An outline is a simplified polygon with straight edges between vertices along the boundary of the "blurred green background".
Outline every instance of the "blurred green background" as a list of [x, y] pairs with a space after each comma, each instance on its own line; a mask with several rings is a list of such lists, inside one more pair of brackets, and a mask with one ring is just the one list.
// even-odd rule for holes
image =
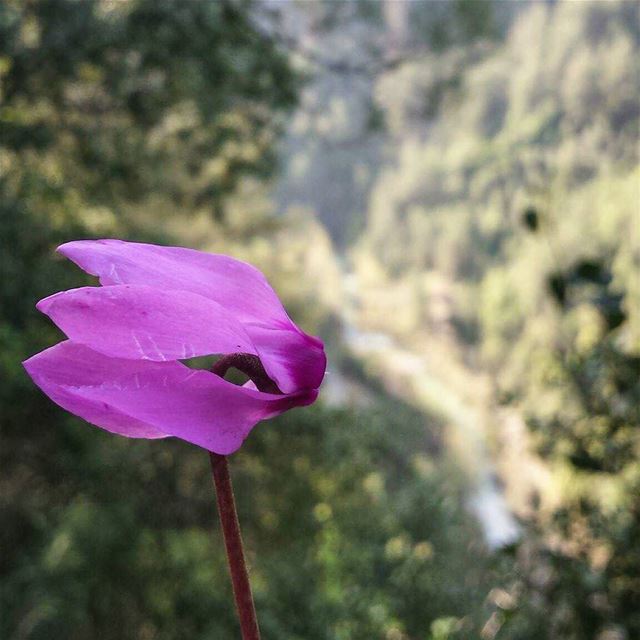
[[59, 243], [77, 238], [110, 237], [190, 246], [247, 259], [265, 271], [300, 325], [325, 339], [331, 363], [318, 404], [259, 425], [231, 463], [262, 629], [265, 640], [635, 639], [640, 635], [640, 4], [632, 1], [352, 0], [1, 0], [0, 5], [0, 383], [2, 531], [0, 637], [8, 639], [232, 639], [238, 635], [206, 454], [180, 441], [129, 441], [90, 427], [51, 404], [28, 379], [19, 362], [61, 338], [33, 306], [43, 296], [92, 281], [52, 252]]

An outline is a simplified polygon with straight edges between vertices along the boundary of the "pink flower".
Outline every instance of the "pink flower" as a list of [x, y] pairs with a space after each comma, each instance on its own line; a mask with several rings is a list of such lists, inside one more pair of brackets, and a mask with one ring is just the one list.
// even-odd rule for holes
[[[292, 322], [272, 288], [258, 269], [232, 258], [178, 247], [168, 247], [111, 240], [74, 241], [63, 245], [57, 250], [100, 280], [102, 287], [85, 287], [57, 293], [40, 301], [37, 306], [70, 338], [30, 358], [23, 365], [36, 384], [59, 406], [108, 431], [128, 437], [155, 438], [174, 436], [223, 455], [236, 451], [256, 423], [294, 407], [311, 404], [316, 398], [327, 365], [322, 341], [303, 332]], [[259, 391], [251, 381], [240, 387], [207, 370], [193, 370], [179, 361], [198, 356], [240, 353], [261, 370], [269, 392]]]

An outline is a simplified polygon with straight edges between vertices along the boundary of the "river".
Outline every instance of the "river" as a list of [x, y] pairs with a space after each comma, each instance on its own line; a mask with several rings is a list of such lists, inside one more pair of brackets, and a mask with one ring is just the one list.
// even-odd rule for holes
[[[488, 547], [496, 549], [514, 542], [520, 536], [520, 528], [505, 499], [487, 444], [486, 418], [480, 407], [474, 407], [458, 391], [442, 380], [426, 355], [411, 351], [401, 345], [390, 334], [364, 330], [357, 325], [357, 305], [358, 289], [356, 277], [349, 273], [345, 278], [347, 292], [342, 312], [342, 343], [353, 355], [366, 362], [374, 362], [384, 378], [397, 381], [390, 391], [411, 402], [427, 412], [442, 416], [452, 433], [448, 440], [454, 456], [466, 473], [469, 481], [468, 507], [480, 522]], [[351, 383], [340, 371], [330, 370], [323, 391], [327, 401], [335, 405], [350, 404], [348, 388]]]

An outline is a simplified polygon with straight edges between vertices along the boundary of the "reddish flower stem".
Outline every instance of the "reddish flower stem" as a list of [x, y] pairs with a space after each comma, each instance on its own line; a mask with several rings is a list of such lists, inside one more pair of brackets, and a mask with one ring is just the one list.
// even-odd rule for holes
[[216, 491], [218, 509], [221, 522], [236, 606], [243, 640], [260, 640], [260, 634], [244, 554], [239, 522], [236, 509], [234, 495], [226, 456], [210, 452], [211, 467]]
[[[242, 540], [233, 491], [226, 456], [210, 452], [210, 458], [217, 499], [218, 509], [222, 528], [233, 589], [243, 640], [261, 640], [244, 554]], [[211, 372], [224, 378], [229, 368], [235, 368], [249, 377], [260, 391], [275, 394], [282, 394], [277, 385], [270, 379], [258, 357], [252, 354], [236, 353], [226, 355], [217, 360], [211, 368]]]

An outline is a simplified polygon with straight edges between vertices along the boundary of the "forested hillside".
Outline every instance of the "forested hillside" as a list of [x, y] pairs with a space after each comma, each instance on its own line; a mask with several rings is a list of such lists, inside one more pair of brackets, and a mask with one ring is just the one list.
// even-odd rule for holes
[[[345, 261], [353, 307], [347, 319], [362, 331], [381, 333], [402, 345], [371, 348], [373, 369], [404, 397], [426, 404], [415, 395], [424, 375], [415, 359], [413, 389], [393, 384], [399, 367], [393, 360], [408, 351], [424, 359], [447, 384], [457, 385], [471, 403], [476, 389], [488, 414], [490, 447], [512, 508], [526, 521], [525, 535], [516, 557], [522, 576], [509, 587], [517, 606], [495, 622], [497, 637], [522, 634], [545, 609], [554, 612], [542, 622], [552, 638], [633, 637], [640, 632], [639, 558], [640, 348], [640, 177], [638, 162], [640, 114], [640, 19], [637, 2], [510, 3], [451, 3], [400, 4], [343, 6], [340, 18], [313, 24], [324, 39], [300, 38], [297, 51], [320, 78], [308, 88], [288, 137], [289, 168], [277, 191], [283, 203], [310, 209], [325, 223]], [[509, 430], [514, 421], [526, 431], [515, 438]], [[347, 63], [340, 53], [356, 42]], [[411, 364], [402, 379], [411, 379]], [[477, 381], [490, 383], [489, 393]]]
[[[408, 347], [429, 349], [429, 334], [438, 331], [436, 303], [446, 296], [446, 317], [467, 360], [493, 379], [495, 401], [516, 409], [526, 420], [532, 449], [549, 468], [552, 479], [543, 492], [535, 486], [522, 510], [527, 513], [530, 530], [518, 556], [525, 578], [511, 586], [525, 609], [554, 609], [547, 622], [553, 637], [585, 638], [609, 628], [629, 639], [640, 632], [639, 546], [640, 486], [640, 180], [638, 150], [640, 114], [639, 15], [634, 3], [565, 2], [550, 6], [535, 2], [517, 17], [503, 41], [478, 47], [456, 47], [409, 61], [380, 77], [373, 94], [385, 121], [387, 157], [371, 186], [364, 231], [353, 253], [356, 272], [374, 296], [362, 291], [362, 324], [395, 334]], [[400, 322], [393, 311], [404, 290], [413, 303]], [[504, 472], [503, 482], [517, 481], [517, 467]], [[543, 565], [549, 573], [543, 581], [534, 577]], [[384, 295], [389, 297], [388, 311], [381, 313]], [[505, 627], [520, 625], [517, 614]]]

